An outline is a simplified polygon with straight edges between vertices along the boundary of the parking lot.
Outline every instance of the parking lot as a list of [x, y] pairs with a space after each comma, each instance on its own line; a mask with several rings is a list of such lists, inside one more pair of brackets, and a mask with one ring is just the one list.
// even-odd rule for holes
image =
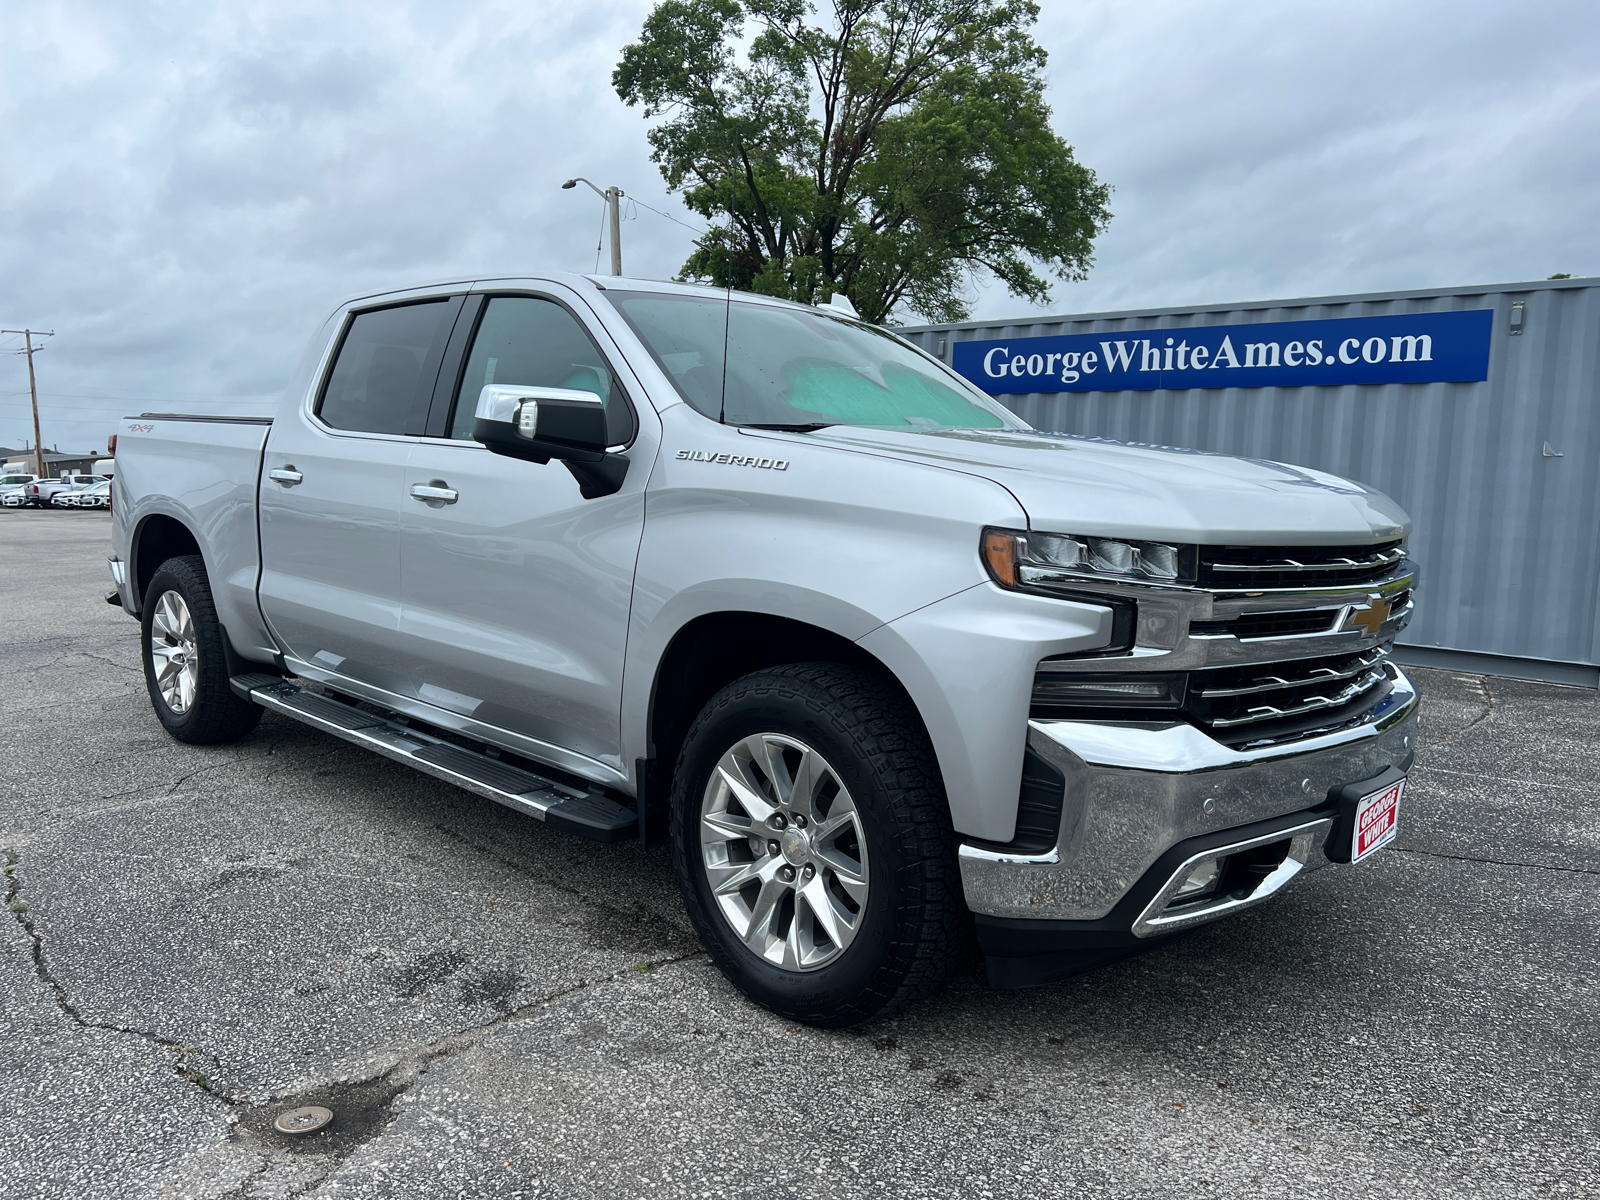
[[[1424, 736], [1396, 845], [1360, 867], [1322, 871], [1274, 902], [1143, 956], [1051, 988], [995, 994], [971, 965], [937, 999], [891, 1020], [841, 1033], [794, 1027], [745, 1002], [699, 952], [678, 899], [665, 847], [590, 845], [274, 715], [233, 746], [189, 748], [163, 734], [146, 700], [134, 621], [104, 602], [109, 517], [102, 512], [0, 510], [0, 697], [4, 734], [0, 829], [11, 914], [0, 914], [0, 1076], [7, 1080], [0, 1171], [7, 1197], [529, 1196], [900, 1197], [1586, 1196], [1600, 1195], [1600, 1000], [1595, 991], [1600, 935], [1600, 701], [1589, 691], [1421, 670]], [[304, 1102], [335, 1110], [333, 1131], [296, 1141], [271, 1131], [274, 1116]]]

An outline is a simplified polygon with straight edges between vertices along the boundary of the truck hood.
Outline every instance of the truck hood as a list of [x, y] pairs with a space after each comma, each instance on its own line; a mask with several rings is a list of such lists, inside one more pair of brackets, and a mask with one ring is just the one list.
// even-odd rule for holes
[[807, 439], [910, 460], [987, 477], [1010, 491], [1024, 508], [1034, 529], [1114, 537], [1157, 537], [1204, 544], [1359, 544], [1396, 537], [1410, 530], [1406, 513], [1385, 494], [1327, 473], [1276, 462], [1098, 438], [1017, 430], [904, 430], [835, 426], [807, 435]]

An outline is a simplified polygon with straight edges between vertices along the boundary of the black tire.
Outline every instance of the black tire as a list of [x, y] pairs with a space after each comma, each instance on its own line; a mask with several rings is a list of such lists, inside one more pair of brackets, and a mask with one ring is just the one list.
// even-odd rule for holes
[[[225, 633], [217, 617], [202, 559], [198, 555], [167, 559], [155, 573], [144, 596], [141, 619], [141, 647], [147, 687], [155, 713], [167, 732], [180, 741], [199, 745], [225, 743], [243, 737], [255, 727], [263, 714], [263, 708], [237, 696], [230, 688], [224, 642]], [[162, 596], [175, 591], [186, 605], [194, 631], [196, 676], [192, 702], [181, 712], [175, 711], [163, 696], [157, 678], [153, 649], [155, 615]]]
[[[888, 681], [865, 670], [829, 663], [807, 663], [768, 669], [740, 678], [715, 695], [691, 726], [677, 764], [671, 803], [675, 863], [686, 906], [704, 947], [729, 980], [755, 1002], [790, 1020], [819, 1027], [844, 1027], [887, 1014], [927, 995], [943, 980], [959, 940], [960, 922], [965, 918], [947, 802], [931, 744], [907, 698]], [[741, 739], [761, 732], [790, 736], [819, 751], [850, 792], [864, 832], [868, 889], [859, 930], [832, 962], [809, 970], [785, 970], [748, 948], [718, 907], [702, 856], [699, 833], [702, 805], [711, 774], [722, 756]]]

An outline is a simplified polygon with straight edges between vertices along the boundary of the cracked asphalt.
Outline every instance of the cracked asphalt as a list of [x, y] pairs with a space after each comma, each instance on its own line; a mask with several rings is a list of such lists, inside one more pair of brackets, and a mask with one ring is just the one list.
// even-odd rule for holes
[[[133, 621], [103, 601], [109, 520], [103, 513], [0, 511], [0, 833], [9, 915], [0, 912], [0, 1190], [6, 1197], [989, 1197], [1592, 1196], [1600, 1194], [1600, 1006], [1595, 979], [1600, 937], [1600, 704], [1594, 692], [1423, 670], [1424, 738], [1396, 845], [1360, 867], [1320, 871], [1276, 901], [1146, 955], [1051, 988], [995, 994], [968, 968], [936, 999], [895, 1019], [840, 1034], [794, 1027], [744, 1002], [701, 955], [682, 910], [664, 847], [593, 846], [273, 715], [237, 745], [196, 749], [169, 740], [148, 708]], [[308, 1102], [335, 1109], [330, 1131], [294, 1140], [271, 1131], [275, 1114]]]

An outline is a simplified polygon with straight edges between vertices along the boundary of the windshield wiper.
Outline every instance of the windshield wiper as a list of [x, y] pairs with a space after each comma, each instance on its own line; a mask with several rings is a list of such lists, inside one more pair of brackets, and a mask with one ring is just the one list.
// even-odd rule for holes
[[741, 423], [741, 427], [776, 431], [793, 432], [810, 432], [830, 427], [836, 423], [828, 422], [788, 423], [747, 423]]

